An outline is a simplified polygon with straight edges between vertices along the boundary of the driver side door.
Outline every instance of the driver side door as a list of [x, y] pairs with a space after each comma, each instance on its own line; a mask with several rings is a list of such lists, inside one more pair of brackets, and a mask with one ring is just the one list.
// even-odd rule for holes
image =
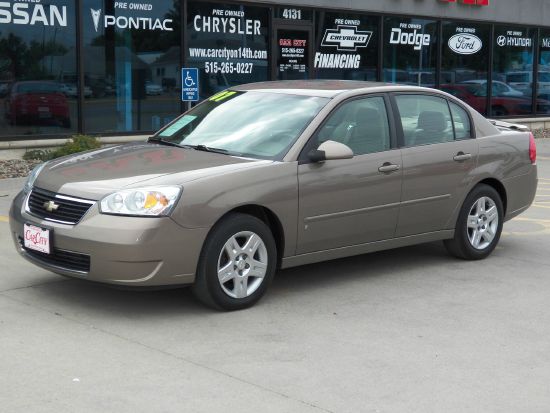
[[[395, 134], [392, 123], [388, 117], [389, 99], [383, 95], [371, 96], [345, 101], [332, 112], [305, 148], [298, 166], [299, 200], [298, 240], [297, 254], [302, 254], [394, 238], [398, 216], [401, 191], [402, 171], [401, 151], [396, 148]], [[308, 160], [307, 153], [328, 139], [345, 144], [353, 150], [355, 156], [351, 159], [331, 160], [315, 163]]]

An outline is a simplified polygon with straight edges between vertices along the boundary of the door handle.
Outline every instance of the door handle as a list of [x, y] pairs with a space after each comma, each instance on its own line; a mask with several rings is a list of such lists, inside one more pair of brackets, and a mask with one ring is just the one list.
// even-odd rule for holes
[[462, 162], [468, 160], [472, 158], [472, 155], [469, 153], [458, 152], [453, 158], [454, 161], [458, 162]]
[[400, 169], [400, 166], [395, 164], [391, 164], [388, 162], [386, 162], [378, 168], [379, 172], [384, 173], [389, 173], [394, 172]]

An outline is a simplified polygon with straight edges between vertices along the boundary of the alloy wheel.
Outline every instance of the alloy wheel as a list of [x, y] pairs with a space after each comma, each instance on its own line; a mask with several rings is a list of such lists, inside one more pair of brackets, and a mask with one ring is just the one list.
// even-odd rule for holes
[[266, 275], [268, 266], [268, 254], [266, 246], [260, 236], [253, 232], [249, 231], [242, 231], [228, 238], [219, 255], [217, 268], [218, 274], [218, 281], [224, 293], [233, 298], [240, 299], [245, 298], [253, 294], [261, 285]]
[[499, 216], [496, 203], [489, 197], [484, 196], [475, 201], [470, 210], [467, 219], [467, 231], [469, 241], [473, 248], [478, 250], [482, 250], [490, 246], [497, 234], [499, 222]]

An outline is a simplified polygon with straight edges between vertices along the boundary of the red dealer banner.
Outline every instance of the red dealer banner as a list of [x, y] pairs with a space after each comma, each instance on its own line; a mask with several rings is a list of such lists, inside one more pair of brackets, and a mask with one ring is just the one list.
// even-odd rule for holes
[[455, 2], [471, 5], [484, 6], [488, 6], [489, 4], [489, 0], [442, 0], [438, 0], [442, 2], [453, 3], [457, 3]]

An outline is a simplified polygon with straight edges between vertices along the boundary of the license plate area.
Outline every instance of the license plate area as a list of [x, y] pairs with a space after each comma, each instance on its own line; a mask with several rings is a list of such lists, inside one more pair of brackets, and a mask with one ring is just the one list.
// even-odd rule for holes
[[25, 248], [36, 251], [46, 254], [51, 254], [51, 237], [52, 231], [48, 229], [43, 228], [30, 224], [25, 223], [24, 226], [24, 232], [23, 236]]

